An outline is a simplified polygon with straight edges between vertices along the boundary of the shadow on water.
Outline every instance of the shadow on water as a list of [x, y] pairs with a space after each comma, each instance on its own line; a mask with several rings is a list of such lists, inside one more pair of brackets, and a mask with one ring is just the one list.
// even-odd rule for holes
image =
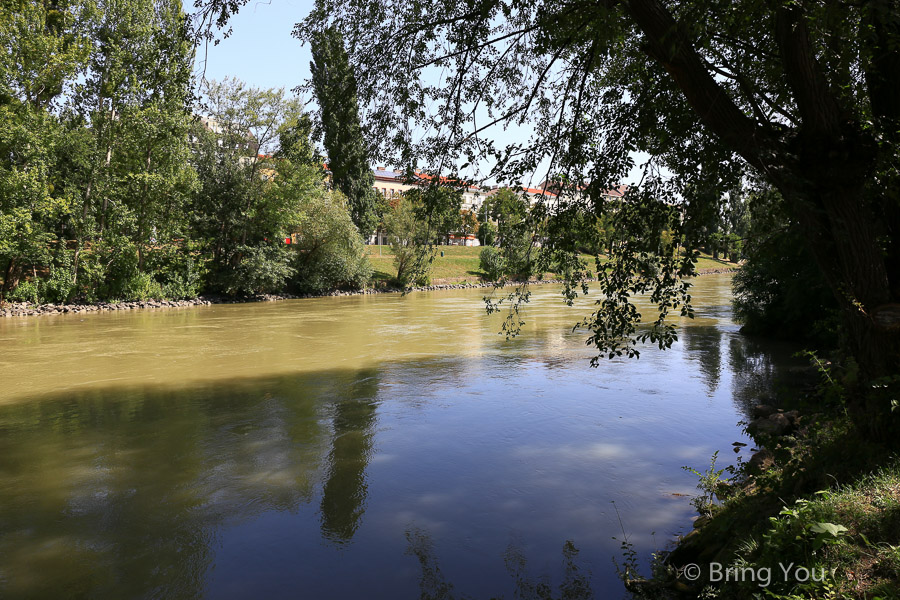
[[164, 385], [83, 388], [0, 404], [0, 597], [185, 598], [203, 597], [532, 598], [578, 599], [623, 596], [612, 562], [620, 525], [608, 507], [617, 500], [638, 553], [652, 553], [649, 531], [669, 538], [690, 521], [689, 495], [697, 482], [679, 467], [704, 465], [714, 450], [726, 448], [742, 433], [736, 424], [760, 398], [773, 393], [770, 383], [789, 363], [790, 352], [739, 335], [733, 325], [710, 320], [681, 328], [681, 341], [666, 355], [648, 350], [639, 361], [608, 361], [590, 370], [582, 336], [568, 327], [545, 327], [515, 342], [481, 343], [479, 355], [436, 357], [430, 351], [366, 369], [332, 369], [266, 377], [218, 379], [213, 382]]
[[[513, 583], [512, 598], [519, 600], [589, 600], [595, 597], [591, 584], [591, 571], [578, 561], [579, 551], [571, 540], [566, 540], [562, 549], [563, 572], [563, 581], [554, 589], [547, 575], [535, 577], [529, 572], [527, 558], [521, 548], [511, 543], [504, 554], [504, 562], [507, 572]], [[419, 586], [419, 600], [474, 600], [471, 596], [458, 593], [453, 583], [443, 573], [430, 536], [426, 531], [415, 529], [405, 532], [408, 543], [407, 553], [416, 557], [421, 570]], [[505, 596], [492, 596], [492, 600], [501, 600]]]
[[322, 471], [326, 472], [321, 504], [321, 536], [344, 543], [351, 540], [365, 509], [367, 467], [376, 420], [378, 372], [373, 370], [200, 385], [176, 391], [151, 388], [91, 391], [0, 407], [0, 597], [202, 597], [206, 576], [213, 563], [218, 530], [268, 511], [295, 511], [315, 498]]

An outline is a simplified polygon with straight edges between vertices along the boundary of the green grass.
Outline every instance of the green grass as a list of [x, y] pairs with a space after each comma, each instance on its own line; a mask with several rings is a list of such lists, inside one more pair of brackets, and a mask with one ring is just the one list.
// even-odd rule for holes
[[[448, 282], [465, 280], [476, 281], [484, 275], [480, 269], [479, 258], [482, 247], [450, 246], [438, 246], [436, 256], [432, 266], [431, 279], [436, 282], [444, 281]], [[378, 281], [388, 281], [396, 277], [396, 270], [393, 263], [393, 256], [390, 246], [379, 246], [371, 245], [366, 247], [366, 251], [373, 268], [373, 280]], [[722, 260], [715, 260], [705, 254], [698, 260], [697, 269], [724, 268], [733, 268], [738, 265]], [[591, 269], [594, 265], [593, 256], [583, 255], [581, 257]]]
[[696, 267], [698, 269], [726, 269], [737, 268], [738, 264], [722, 259], [713, 259], [711, 255], [702, 254], [698, 261]]
[[[795, 600], [821, 598], [874, 599], [900, 598], [900, 477], [900, 458], [889, 448], [876, 444], [857, 432], [846, 417], [833, 415], [810, 425], [803, 439], [783, 438], [772, 445], [777, 463], [764, 472], [743, 480], [743, 484], [731, 486], [709, 522], [686, 537], [671, 557], [673, 564], [700, 563], [702, 573], [708, 573], [707, 564], [718, 563], [732, 569], [769, 570], [774, 575], [763, 596], [757, 582], [738, 581], [710, 584], [702, 597], [729, 599], [764, 597]], [[828, 574], [824, 581], [804, 582], [783, 575], [781, 565], [792, 564]], [[675, 579], [676, 586], [685, 582]]]
[[[473, 281], [481, 280], [482, 273], [479, 266], [479, 259], [480, 247], [449, 246], [439, 246], [432, 266], [431, 277], [433, 281], [455, 280], [460, 281], [466, 279]], [[393, 263], [393, 256], [390, 246], [367, 246], [367, 254], [372, 265], [374, 273], [373, 277], [377, 280], [389, 280], [396, 276], [396, 269]], [[440, 256], [442, 251], [445, 256]]]

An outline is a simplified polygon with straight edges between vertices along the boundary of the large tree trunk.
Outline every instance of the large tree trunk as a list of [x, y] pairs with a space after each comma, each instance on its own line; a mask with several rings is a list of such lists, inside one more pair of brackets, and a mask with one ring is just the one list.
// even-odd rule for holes
[[15, 258], [10, 258], [4, 271], [3, 282], [1, 287], [0, 285], [0, 307], [5, 300], [7, 292], [15, 286], [11, 284], [13, 277], [15, 264], [16, 262]]
[[853, 159], [834, 152], [834, 143], [823, 147], [832, 149], [830, 160], [818, 152], [804, 156], [788, 176], [780, 177], [775, 181], [802, 230], [817, 263], [841, 310], [843, 340], [842, 349], [857, 364], [848, 363], [848, 373], [858, 366], [858, 373], [847, 380], [847, 393], [851, 417], [863, 431], [881, 440], [900, 440], [900, 412], [892, 412], [889, 398], [872, 391], [871, 381], [900, 372], [900, 306], [894, 304], [891, 281], [898, 275], [887, 272], [885, 251], [878, 239], [879, 231], [871, 200], [881, 195], [869, 188], [870, 173], [863, 163], [867, 154], [862, 147], [858, 149], [859, 158]]

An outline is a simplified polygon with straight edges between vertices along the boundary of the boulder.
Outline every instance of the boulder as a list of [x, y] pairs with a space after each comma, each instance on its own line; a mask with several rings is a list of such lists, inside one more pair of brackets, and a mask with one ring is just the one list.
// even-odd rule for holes
[[767, 418], [778, 411], [770, 405], [763, 404], [759, 404], [751, 409], [751, 413], [754, 419], [763, 419]]
[[753, 454], [747, 464], [747, 470], [752, 474], [759, 474], [771, 467], [774, 463], [774, 456], [768, 449], [763, 449]]
[[776, 412], [767, 418], [758, 418], [751, 422], [747, 427], [747, 431], [752, 434], [759, 434], [773, 436], [781, 436], [790, 432], [793, 428], [793, 424], [789, 418], [783, 413]]

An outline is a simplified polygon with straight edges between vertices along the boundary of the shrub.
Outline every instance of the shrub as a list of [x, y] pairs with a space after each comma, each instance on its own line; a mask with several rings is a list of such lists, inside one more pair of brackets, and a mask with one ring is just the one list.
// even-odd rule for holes
[[26, 302], [36, 304], [41, 303], [41, 298], [39, 290], [39, 285], [40, 281], [31, 279], [20, 283], [13, 289], [7, 295], [8, 300], [15, 302]]
[[481, 270], [485, 273], [488, 279], [494, 281], [499, 280], [504, 274], [506, 267], [506, 260], [496, 247], [488, 246], [481, 250], [479, 257], [480, 265]]
[[297, 243], [292, 246], [293, 255], [291, 263], [295, 271], [293, 287], [303, 293], [320, 293], [339, 288], [359, 289], [365, 287], [371, 279], [372, 271], [370, 263], [366, 257], [363, 240], [352, 221], [343, 195], [334, 192], [315, 195], [305, 198], [300, 209], [301, 224]]
[[287, 247], [274, 245], [261, 245], [259, 246], [241, 246], [236, 249], [236, 253], [239, 257], [239, 262], [235, 267], [221, 274], [220, 284], [223, 291], [229, 295], [250, 295], [279, 292], [283, 290], [287, 281], [296, 273], [294, 267], [290, 266], [291, 255]]

